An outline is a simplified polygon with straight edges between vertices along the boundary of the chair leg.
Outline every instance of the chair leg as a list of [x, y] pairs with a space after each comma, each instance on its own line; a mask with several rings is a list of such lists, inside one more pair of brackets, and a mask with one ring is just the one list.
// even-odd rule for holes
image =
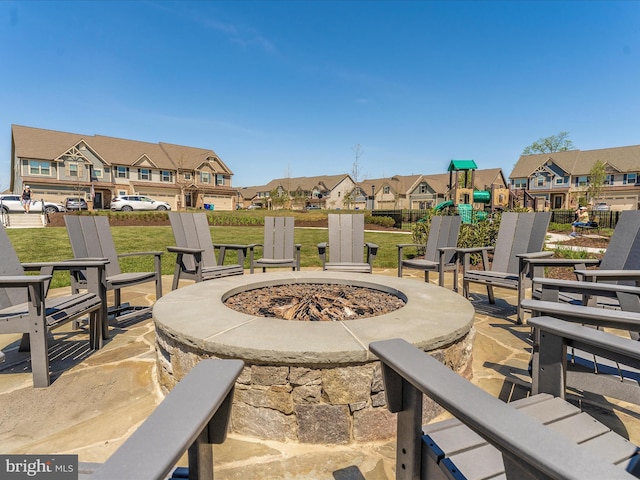
[[495, 298], [493, 288], [491, 285], [487, 285], [487, 292], [489, 303], [494, 304], [495, 302]]
[[99, 350], [102, 346], [103, 335], [102, 328], [101, 315], [99, 310], [96, 310], [90, 313], [89, 322], [89, 341], [91, 350]]
[[48, 351], [47, 328], [43, 327], [29, 333], [30, 343], [30, 350], [33, 380], [33, 384], [35, 388], [42, 388], [50, 386], [50, 379]]

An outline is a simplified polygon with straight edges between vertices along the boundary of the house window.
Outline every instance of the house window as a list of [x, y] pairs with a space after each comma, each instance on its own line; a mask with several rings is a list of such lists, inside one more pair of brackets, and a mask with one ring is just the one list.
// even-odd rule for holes
[[93, 177], [100, 178], [104, 177], [103, 176], [103, 171], [102, 169], [98, 169], [94, 167], [92, 170], [92, 173]]
[[210, 183], [210, 173], [208, 172], [202, 172], [201, 171], [200, 176], [201, 183]]
[[129, 178], [129, 169], [128, 167], [118, 166], [117, 168], [116, 177], [119, 178]]
[[151, 173], [150, 169], [139, 169], [138, 174], [138, 180], [151, 180]]
[[516, 179], [512, 180], [513, 189], [526, 189], [527, 187], [527, 179]]
[[384, 186], [383, 189], [383, 194], [389, 194], [390, 192], [390, 187], [388, 186]]
[[191, 180], [191, 173], [184, 173], [184, 179], [187, 180]]
[[428, 193], [427, 186], [427, 185], [423, 183], [419, 186], [418, 191], [419, 194], [424, 194]]
[[556, 177], [555, 182], [556, 185], [560, 185], [564, 184], [564, 177]]
[[543, 187], [545, 184], [545, 178], [542, 176], [538, 176], [536, 182], [538, 187]]
[[161, 181], [164, 182], [172, 182], [172, 172], [170, 171], [161, 171]]
[[605, 178], [604, 183], [606, 185], [613, 185], [614, 183], [614, 175], [612, 174], [607, 174]]
[[79, 176], [78, 169], [78, 164], [76, 163], [70, 163], [68, 164], [69, 170], [69, 176], [72, 177], [77, 177]]
[[587, 184], [587, 176], [580, 176], [576, 178], [576, 186], [586, 186]]
[[635, 184], [637, 181], [637, 174], [635, 173], [627, 173], [629, 174], [625, 174], [623, 178], [623, 184]]
[[29, 171], [31, 175], [39, 175], [50, 176], [51, 173], [50, 168], [50, 163], [45, 161], [29, 160]]
[[216, 185], [222, 186], [225, 185], [225, 180], [223, 175], [221, 174], [216, 174]]

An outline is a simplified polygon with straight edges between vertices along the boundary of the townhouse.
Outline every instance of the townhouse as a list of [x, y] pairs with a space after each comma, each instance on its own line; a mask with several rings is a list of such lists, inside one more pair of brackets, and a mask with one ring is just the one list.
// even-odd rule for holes
[[[575, 209], [578, 205], [582, 205], [606, 202], [612, 210], [637, 210], [640, 204], [640, 181], [638, 177], [640, 170], [640, 146], [630, 146], [591, 150], [577, 150], [521, 156], [510, 175], [510, 186], [513, 192], [522, 202], [528, 197], [534, 199], [537, 210], [548, 209]], [[590, 198], [589, 192], [590, 174], [597, 161], [604, 163], [606, 176], [598, 198]]]
[[[355, 184], [350, 175], [346, 174], [309, 177], [290, 177], [275, 179], [262, 186], [245, 187], [238, 189], [238, 201], [242, 208], [247, 208], [251, 205], [258, 205], [263, 208], [282, 208], [301, 209], [312, 207], [330, 209], [352, 208], [356, 201], [352, 196]], [[280, 201], [275, 200], [274, 195], [281, 197]]]
[[167, 202], [175, 209], [183, 207], [203, 208], [205, 204], [215, 209], [232, 210], [238, 198], [231, 182], [233, 173], [213, 150], [177, 145], [161, 142], [157, 144], [98, 135], [86, 135], [49, 130], [16, 125], [12, 126], [10, 191], [19, 193], [25, 185], [29, 184], [35, 197], [63, 203], [65, 198], [72, 196], [81, 196], [95, 209], [109, 209], [111, 198], [120, 195], [144, 195]]

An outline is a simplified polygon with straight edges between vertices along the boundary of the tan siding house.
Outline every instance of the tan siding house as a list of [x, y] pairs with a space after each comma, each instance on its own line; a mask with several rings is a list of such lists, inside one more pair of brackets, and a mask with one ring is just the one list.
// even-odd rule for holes
[[10, 188], [12, 192], [19, 192], [25, 184], [29, 185], [37, 198], [63, 203], [67, 196], [81, 196], [95, 208], [109, 208], [111, 198], [118, 195], [133, 194], [146, 195], [169, 203], [174, 209], [184, 207], [203, 208], [205, 204], [213, 205], [215, 209], [230, 210], [235, 208], [237, 196], [231, 184], [232, 172], [213, 150], [162, 143], [156, 144], [99, 135], [85, 135], [12, 125], [11, 167], [12, 171]]

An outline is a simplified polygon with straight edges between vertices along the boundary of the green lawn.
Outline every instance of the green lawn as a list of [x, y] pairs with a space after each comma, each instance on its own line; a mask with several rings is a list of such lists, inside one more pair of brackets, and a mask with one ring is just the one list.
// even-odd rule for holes
[[[7, 232], [20, 260], [26, 262], [65, 260], [73, 257], [66, 231], [62, 226], [33, 229], [8, 229]], [[117, 253], [124, 253], [146, 251], [163, 251], [162, 274], [173, 275], [175, 256], [166, 251], [166, 247], [175, 244], [170, 226], [141, 226], [136, 227], [111, 227]], [[397, 264], [397, 243], [411, 243], [411, 234], [392, 232], [365, 232], [365, 241], [378, 244], [380, 248], [373, 267], [395, 268]], [[303, 228], [295, 228], [295, 242], [302, 245], [302, 267], [316, 267], [321, 265], [317, 250], [317, 244], [328, 240], [327, 229]], [[210, 226], [212, 238], [215, 243], [261, 243], [263, 239], [263, 226], [244, 226], [240, 227], [226, 226], [222, 227]], [[153, 256], [123, 258], [120, 263], [123, 271], [153, 270]], [[55, 272], [52, 288], [70, 285], [68, 275], [62, 272]], [[235, 253], [229, 252], [227, 263], [235, 262]], [[248, 261], [244, 266], [248, 269]]]

